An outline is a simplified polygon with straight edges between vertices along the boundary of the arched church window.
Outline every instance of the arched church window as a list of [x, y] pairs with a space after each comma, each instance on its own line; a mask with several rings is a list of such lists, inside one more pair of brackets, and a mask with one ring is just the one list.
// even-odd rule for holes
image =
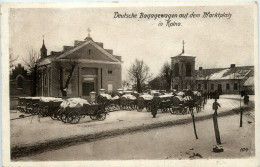
[[17, 79], [17, 88], [23, 88], [23, 81], [24, 83], [22, 76], [19, 76]]
[[192, 64], [188, 63], [186, 65], [186, 75], [187, 77], [191, 77], [191, 65]]
[[179, 64], [177, 62], [174, 66], [174, 75], [175, 77], [179, 77]]

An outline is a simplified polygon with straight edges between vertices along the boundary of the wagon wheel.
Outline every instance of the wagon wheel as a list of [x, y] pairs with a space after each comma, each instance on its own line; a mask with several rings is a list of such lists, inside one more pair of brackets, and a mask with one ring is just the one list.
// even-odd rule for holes
[[61, 120], [61, 114], [62, 114], [64, 109], [59, 109], [56, 114], [57, 120]]
[[176, 113], [175, 112], [174, 113], [175, 109], [173, 106], [170, 110], [170, 113], [172, 114]]
[[151, 112], [151, 102], [149, 102], [148, 101], [147, 106], [146, 108], [147, 112]]
[[96, 114], [94, 115], [91, 114], [90, 117], [92, 120], [97, 120], [97, 115]]
[[64, 113], [62, 113], [60, 117], [61, 121], [65, 123], [68, 123], [68, 118], [67, 117], [68, 115]]
[[80, 120], [81, 117], [79, 112], [77, 111], [72, 111], [68, 114], [68, 118], [67, 118], [69, 123], [73, 124], [77, 124]]
[[161, 112], [164, 113], [166, 112], [166, 107], [163, 103], [161, 106]]
[[132, 110], [136, 109], [135, 108], [135, 105], [133, 101], [131, 101], [129, 105], [129, 109]]
[[121, 109], [119, 104], [115, 104], [115, 110], [120, 110]]
[[187, 108], [186, 107], [182, 107], [180, 111], [180, 113], [184, 115], [187, 114]]
[[97, 116], [96, 116], [99, 121], [103, 121], [106, 117], [106, 113], [101, 111], [98, 111]]
[[105, 109], [108, 113], [110, 110], [110, 105], [106, 105], [105, 108]]
[[141, 112], [143, 109], [143, 107], [137, 107], [139, 106], [136, 107], [138, 112]]
[[53, 111], [50, 115], [50, 116], [53, 120], [57, 120], [57, 114], [59, 110], [62, 110], [60, 109], [57, 111]]
[[110, 111], [112, 111], [116, 110], [116, 106], [113, 102], [111, 105], [110, 103]]

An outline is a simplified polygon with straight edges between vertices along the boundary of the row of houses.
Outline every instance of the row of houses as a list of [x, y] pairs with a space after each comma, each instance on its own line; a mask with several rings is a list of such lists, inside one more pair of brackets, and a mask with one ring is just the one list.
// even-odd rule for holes
[[[47, 51], [44, 41], [40, 50], [41, 54], [40, 58], [36, 63], [37, 74], [29, 73], [19, 64], [11, 71], [10, 78], [10, 94], [11, 98], [16, 98], [19, 96], [51, 96], [60, 97], [65, 95], [69, 97], [76, 97], [89, 98], [90, 92], [99, 92], [100, 89], [105, 89], [106, 93], [111, 93], [122, 87], [121, 83], [122, 77], [122, 61], [121, 56], [114, 55], [112, 49], [105, 49], [103, 43], [99, 42], [95, 42], [89, 35], [82, 41], [74, 40], [74, 46], [63, 46], [63, 51], [51, 51], [48, 56]], [[173, 73], [171, 84], [173, 89], [178, 90], [188, 89], [195, 90], [199, 90], [205, 92], [211, 92], [218, 91], [223, 94], [239, 94], [240, 91], [246, 89], [248, 93], [254, 94], [254, 66], [237, 66], [233, 64], [226, 68], [218, 68], [204, 69], [200, 66], [198, 70], [195, 70], [195, 61], [196, 57], [185, 53], [183, 41], [182, 52], [176, 56], [171, 57], [171, 66]]]
[[180, 90], [184, 89], [199, 90], [203, 92], [212, 92], [217, 91], [222, 94], [239, 94], [240, 91], [245, 90], [250, 94], [254, 94], [254, 66], [236, 66], [235, 64], [231, 64], [230, 67], [224, 68], [217, 68], [203, 69], [203, 67], [199, 67], [199, 69], [195, 71], [195, 61], [196, 57], [185, 53], [184, 46], [183, 42], [183, 48], [181, 53], [176, 56], [171, 57], [171, 67], [173, 71], [172, 82], [172, 89]]

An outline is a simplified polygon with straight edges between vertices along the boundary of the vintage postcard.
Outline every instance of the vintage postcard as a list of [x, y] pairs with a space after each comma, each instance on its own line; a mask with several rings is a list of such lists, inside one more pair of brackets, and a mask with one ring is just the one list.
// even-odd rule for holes
[[259, 153], [258, 44], [257, 2], [104, 2], [56, 3], [1, 3], [1, 14], [2, 130], [2, 154], [3, 166], [149, 166], [259, 166]]

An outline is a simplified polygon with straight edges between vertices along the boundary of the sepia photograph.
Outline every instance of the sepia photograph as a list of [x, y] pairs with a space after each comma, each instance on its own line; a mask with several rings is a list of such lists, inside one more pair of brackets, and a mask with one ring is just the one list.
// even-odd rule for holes
[[47, 3], [3, 3], [1, 7], [2, 78], [2, 148], [3, 166], [87, 166], [96, 162], [108, 166], [129, 162], [135, 164], [165, 166], [176, 164], [192, 166], [200, 166], [204, 163], [212, 163], [211, 166], [258, 166], [259, 121], [258, 76], [258, 43], [257, 2], [191, 2], [129, 2]]

